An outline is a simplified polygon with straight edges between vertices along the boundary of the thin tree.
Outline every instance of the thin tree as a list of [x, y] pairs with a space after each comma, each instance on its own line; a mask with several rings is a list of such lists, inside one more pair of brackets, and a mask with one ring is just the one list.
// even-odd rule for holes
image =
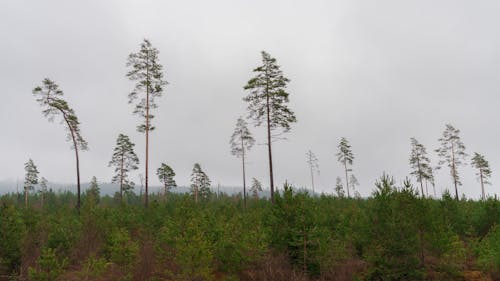
[[354, 197], [360, 197], [355, 194], [359, 194], [360, 193], [356, 191], [356, 187], [359, 186], [359, 182], [355, 175], [352, 172], [349, 177], [349, 183], [351, 187], [354, 194]]
[[25, 206], [27, 209], [28, 205], [28, 195], [30, 190], [34, 190], [35, 185], [38, 184], [38, 176], [39, 172], [38, 172], [37, 168], [32, 159], [29, 159], [25, 164], [25, 172], [24, 188]]
[[352, 171], [353, 170], [349, 167], [353, 165], [354, 156], [351, 147], [347, 139], [343, 137], [342, 137], [338, 146], [339, 152], [335, 155], [337, 156], [337, 160], [344, 166], [345, 174], [346, 185], [347, 195], [348, 199], [350, 197], [349, 180], [348, 176], [348, 172]]
[[289, 98], [289, 94], [286, 89], [289, 79], [285, 77], [276, 60], [267, 53], [262, 50], [262, 65], [254, 69], [256, 76], [250, 79], [244, 87], [245, 90], [250, 90], [249, 94], [242, 99], [248, 103], [248, 107], [249, 117], [255, 121], [257, 126], [265, 124], [267, 131], [267, 143], [269, 164], [270, 186], [271, 200], [274, 204], [274, 182], [273, 171], [272, 148], [272, 141], [273, 137], [272, 132], [279, 129], [284, 133], [288, 132], [291, 128], [291, 124], [297, 121], [295, 115], [288, 107]]
[[151, 124], [151, 120], [155, 116], [150, 112], [157, 107], [155, 100], [163, 94], [163, 86], [167, 85], [167, 81], [163, 77], [162, 66], [159, 62], [159, 51], [151, 45], [150, 41], [144, 39], [138, 52], [130, 54], [126, 65], [131, 68], [126, 75], [130, 80], [136, 82], [134, 90], [128, 95], [130, 104], [137, 100], [133, 114], [139, 115], [142, 119], [141, 123], [137, 128], [138, 132], [145, 133], [146, 138], [145, 151], [145, 206], [148, 206], [148, 190], [149, 138], [149, 132], [155, 129]]
[[139, 160], [134, 150], [135, 144], [131, 142], [128, 136], [121, 134], [119, 134], [117, 138], [116, 145], [113, 152], [112, 158], [107, 166], [111, 167], [115, 167], [115, 174], [113, 177], [111, 182], [114, 183], [119, 184], [120, 188], [120, 202], [124, 203], [123, 202], [123, 193], [130, 190], [134, 188], [135, 183], [129, 180], [129, 172], [133, 171], [138, 169]]
[[487, 184], [491, 184], [488, 179], [490, 178], [492, 173], [490, 168], [489, 163], [485, 158], [484, 156], [476, 152], [475, 152], [473, 157], [472, 158], [471, 165], [478, 170], [476, 174], [481, 185], [482, 199], [485, 200], [485, 194], [484, 185]]
[[458, 167], [464, 164], [463, 162], [467, 156], [465, 152], [465, 147], [460, 138], [459, 134], [461, 130], [455, 129], [451, 124], [446, 124], [446, 127], [441, 138], [438, 139], [441, 145], [441, 147], [435, 150], [440, 158], [437, 169], [441, 169], [445, 163], [450, 169], [450, 173], [455, 189], [455, 196], [456, 200], [459, 200], [458, 191], [458, 187], [461, 183], [458, 171]]
[[160, 182], [162, 182], [164, 186], [164, 200], [166, 200], [167, 196], [167, 194], [172, 188], [177, 187], [176, 183], [174, 179], [175, 173], [172, 168], [164, 163], [162, 163], [160, 167], [160, 168], [157, 169], [157, 174], [159, 178]]
[[251, 149], [255, 142], [253, 137], [247, 126], [247, 122], [240, 116], [237, 121], [235, 129], [231, 137], [230, 142], [231, 150], [231, 154], [239, 158], [242, 158], [242, 165], [243, 187], [243, 191], [244, 205], [246, 208], [246, 185], [245, 164], [245, 160], [246, 152]]
[[81, 135], [80, 127], [80, 123], [74, 111], [62, 97], [64, 94], [57, 84], [48, 78], [42, 81], [42, 85], [34, 88], [33, 93], [37, 99], [36, 99], [42, 107], [42, 113], [51, 123], [55, 118], [57, 116], [62, 116], [61, 123], [65, 123], [68, 134], [67, 139], [72, 141], [72, 147], [75, 151], [77, 179], [77, 202], [76, 209], [80, 210], [81, 200], [80, 169], [79, 166], [79, 150], [83, 151], [88, 149], [88, 145]]
[[251, 182], [250, 192], [252, 193], [252, 197], [255, 199], [258, 199], [259, 197], [259, 192], [262, 192], [262, 185], [260, 181], [255, 178], [252, 178], [252, 184]]
[[44, 206], [45, 194], [47, 192], [48, 186], [48, 182], [46, 178], [45, 177], [41, 177], [39, 184], [40, 189], [41, 203], [41, 208], [43, 209]]
[[91, 206], [94, 206], [99, 203], [100, 199], [100, 190], [98, 182], [96, 177], [94, 176], [93, 176], [90, 183], [89, 188], [86, 193], [87, 197], [87, 201], [93, 205]]
[[320, 173], [319, 172], [319, 168], [318, 159], [314, 153], [310, 150], [306, 153], [306, 158], [307, 164], [309, 165], [310, 171], [311, 181], [312, 187], [312, 191], [314, 197], [315, 192], [314, 177], [314, 172]]
[[412, 170], [410, 174], [415, 176], [420, 185], [421, 189], [421, 196], [425, 198], [424, 187], [423, 182], [428, 180], [432, 176], [428, 173], [433, 171], [430, 166], [430, 160], [427, 155], [426, 148], [414, 138], [411, 138], [411, 152], [409, 162]]
[[198, 202], [200, 197], [202, 198], [206, 198], [210, 195], [210, 190], [211, 182], [209, 178], [198, 163], [195, 163], [192, 171], [191, 180], [191, 192], [193, 193], [195, 200], [196, 204]]

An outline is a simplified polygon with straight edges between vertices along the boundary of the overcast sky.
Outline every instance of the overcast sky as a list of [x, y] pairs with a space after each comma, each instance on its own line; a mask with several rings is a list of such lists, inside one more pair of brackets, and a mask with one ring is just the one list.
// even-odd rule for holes
[[[487, 193], [494, 193], [500, 181], [499, 127], [500, 35], [500, 1], [399, 1], [332, 1], [249, 0], [175, 1], [38, 1], [2, 0], [0, 4], [0, 97], [0, 179], [13, 181], [24, 176], [23, 164], [32, 157], [43, 176], [52, 182], [71, 183], [75, 181], [74, 153], [67, 142], [63, 124], [47, 122], [30, 91], [46, 77], [55, 80], [65, 92], [65, 96], [80, 118], [83, 133], [91, 150], [81, 153], [81, 171], [83, 182], [95, 175], [101, 181], [111, 181], [112, 168], [107, 167], [118, 133], [128, 134], [135, 143], [142, 167], [132, 178], [143, 172], [144, 135], [134, 131], [140, 120], [132, 114], [133, 106], [128, 104], [127, 96], [134, 84], [126, 79], [126, 59], [129, 53], [137, 51], [143, 38], [148, 38], [159, 51], [168, 84], [156, 110], [155, 127], [150, 139], [151, 184], [159, 184], [154, 172], [161, 162], [171, 165], [177, 174], [177, 184], [188, 185], [193, 163], [199, 162], [214, 184], [241, 185], [240, 161], [231, 155], [228, 142], [237, 118], [245, 113], [243, 85], [253, 76], [251, 70], [260, 63], [260, 50], [266, 50], [276, 59], [289, 79], [290, 106], [296, 113], [298, 121], [287, 136], [288, 140], [276, 143], [274, 149], [276, 181], [280, 185], [286, 180], [298, 186], [311, 186], [305, 154], [309, 148], [318, 156], [321, 173], [316, 180], [316, 190], [332, 192], [336, 177], [344, 174], [335, 156], [339, 139], [345, 136], [351, 143], [355, 154], [354, 171], [361, 184], [359, 190], [363, 196], [371, 193], [374, 181], [385, 171], [401, 182], [409, 173], [410, 137], [415, 137], [432, 152], [447, 122], [459, 128], [469, 155], [476, 151], [485, 155], [493, 169], [492, 186], [487, 188]], [[268, 186], [268, 167], [265, 145], [258, 145], [249, 153], [248, 178], [255, 177]], [[470, 165], [459, 168], [464, 184], [459, 191], [476, 198], [481, 192]], [[437, 178], [437, 190], [451, 187], [449, 170], [441, 170]], [[258, 143], [264, 143], [265, 127], [252, 128]], [[437, 161], [435, 153], [430, 153], [435, 165]]]

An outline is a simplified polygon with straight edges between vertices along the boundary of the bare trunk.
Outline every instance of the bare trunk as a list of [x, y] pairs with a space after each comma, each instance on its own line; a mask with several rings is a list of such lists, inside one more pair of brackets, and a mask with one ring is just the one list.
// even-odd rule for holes
[[484, 185], [483, 172], [481, 168], [480, 170], [480, 177], [481, 187], [482, 195], [482, 199], [485, 200], [485, 196]]
[[418, 173], [418, 177], [421, 187], [422, 197], [425, 197], [423, 186], [422, 179], [422, 175], [420, 163], [420, 159], [418, 157], [417, 159]]
[[274, 203], [274, 185], [273, 172], [272, 155], [271, 134], [271, 127], [270, 112], [269, 95], [267, 92], [267, 131], [268, 151], [269, 164], [270, 178], [270, 191], [271, 201], [273, 205]]
[[350, 198], [349, 186], [348, 175], [347, 165], [347, 161], [344, 161], [345, 172], [346, 182], [347, 197]]
[[123, 184], [124, 160], [124, 156], [122, 152], [121, 158], [121, 162], [120, 179], [120, 202], [123, 203]]
[[313, 172], [312, 164], [310, 164], [310, 169], [311, 179], [312, 187], [313, 197], [315, 193], [314, 179]]
[[145, 126], [146, 134], [146, 149], [145, 154], [146, 152], [145, 159], [145, 206], [147, 209], [149, 200], [148, 187], [148, 175], [149, 145], [149, 94], [150, 96], [149, 89], [150, 85], [149, 68], [149, 63], [147, 63], [146, 66], [146, 80], [147, 78], [146, 85], [146, 128]]
[[28, 189], [25, 185], [24, 191], [25, 203], [25, 208], [28, 208]]
[[456, 172], [455, 158], [454, 151], [454, 145], [452, 142], [452, 148], [451, 146], [452, 152], [452, 175], [454, 183], [455, 191], [456, 195], [456, 199], [457, 201], [459, 200], [458, 193], [457, 181]]
[[244, 206], [246, 209], [247, 204], [246, 193], [246, 183], [245, 166], [245, 150], [243, 138], [241, 138], [242, 157], [242, 165], [243, 183], [243, 192]]
[[75, 151], [76, 164], [77, 180], [77, 203], [76, 207], [79, 213], [81, 202], [81, 194], [80, 177], [79, 160], [78, 145], [75, 134], [74, 129], [70, 124], [66, 116], [63, 112], [63, 116], [67, 124], [70, 131]]

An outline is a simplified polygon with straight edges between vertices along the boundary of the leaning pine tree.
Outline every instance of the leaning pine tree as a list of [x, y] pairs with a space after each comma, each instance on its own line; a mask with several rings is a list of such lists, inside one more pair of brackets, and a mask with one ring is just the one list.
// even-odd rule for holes
[[38, 182], [38, 176], [39, 172], [38, 172], [37, 168], [32, 159], [28, 159], [30, 160], [25, 164], [25, 173], [26, 171], [24, 185], [25, 205], [26, 209], [28, 206], [28, 195], [30, 190], [34, 190], [34, 186], [39, 183]]
[[348, 199], [350, 196], [349, 181], [348, 172], [352, 171], [353, 170], [349, 167], [353, 165], [354, 156], [351, 147], [347, 139], [343, 137], [342, 137], [338, 146], [339, 152], [335, 155], [338, 157], [338, 161], [344, 166], [345, 174], [346, 185], [347, 195]]
[[484, 185], [487, 184], [491, 184], [488, 179], [491, 177], [491, 173], [492, 173], [490, 168], [489, 163], [484, 157], [484, 156], [476, 152], [475, 152], [473, 158], [472, 156], [472, 160], [471, 165], [478, 170], [477, 172], [478, 180], [480, 181], [481, 187], [482, 199], [485, 200], [485, 196]]
[[171, 167], [164, 163], [162, 163], [160, 167], [160, 168], [157, 169], [157, 176], [158, 176], [161, 183], [163, 183], [164, 187], [164, 200], [166, 200], [168, 192], [173, 188], [178, 186], [177, 185], [174, 179], [175, 173]]
[[463, 161], [468, 156], [465, 152], [465, 147], [460, 138], [459, 134], [461, 130], [455, 129], [451, 124], [447, 124], [444, 132], [442, 137], [438, 139], [442, 146], [436, 150], [440, 158], [437, 169], [440, 169], [445, 163], [450, 169], [450, 174], [452, 178], [455, 189], [455, 196], [456, 200], [459, 200], [458, 191], [458, 185], [461, 185], [461, 183], [458, 171], [458, 167], [464, 164]]
[[134, 90], [129, 95], [129, 103], [132, 103], [138, 99], [133, 113], [138, 115], [144, 120], [137, 128], [138, 132], [145, 133], [146, 138], [145, 161], [145, 206], [148, 207], [148, 183], [149, 131], [155, 130], [151, 123], [151, 119], [155, 116], [150, 112], [157, 107], [155, 99], [162, 96], [163, 88], [168, 82], [163, 78], [162, 66], [159, 62], [158, 56], [159, 52], [156, 48], [154, 48], [148, 40], [145, 39], [141, 45], [139, 52], [130, 54], [126, 66], [131, 68], [126, 76], [131, 80], [136, 82]]
[[114, 167], [115, 167], [115, 174], [112, 179], [112, 183], [119, 184], [120, 188], [120, 200], [123, 204], [123, 192], [131, 190], [134, 186], [133, 182], [129, 181], [128, 176], [129, 172], [138, 169], [139, 160], [134, 150], [135, 144], [131, 142], [128, 136], [119, 133], [113, 153], [112, 158], [108, 165]]
[[279, 129], [284, 133], [288, 132], [292, 123], [296, 122], [295, 114], [288, 108], [289, 94], [286, 90], [289, 79], [284, 76], [275, 58], [273, 58], [267, 53], [262, 50], [262, 65], [254, 69], [256, 76], [249, 80], [243, 89], [251, 91], [243, 100], [248, 103], [249, 117], [255, 120], [257, 126], [265, 124], [267, 128], [267, 141], [269, 165], [271, 201], [274, 203], [274, 183], [273, 172], [272, 149], [272, 141], [273, 137], [272, 132]]
[[414, 138], [411, 138], [411, 152], [409, 161], [412, 169], [411, 175], [415, 176], [420, 184], [421, 190], [421, 194], [422, 198], [425, 195], [423, 185], [424, 180], [427, 180], [431, 178], [431, 174], [428, 173], [432, 171], [430, 165], [430, 160], [427, 155], [426, 148]]
[[82, 137], [80, 129], [80, 123], [74, 111], [62, 97], [64, 94], [62, 90], [60, 90], [58, 85], [49, 79], [44, 79], [41, 86], [37, 86], [33, 91], [34, 96], [37, 97], [37, 101], [43, 108], [42, 114], [47, 117], [49, 121], [53, 121], [59, 114], [62, 118], [61, 123], [65, 123], [68, 134], [68, 139], [72, 141], [73, 145], [72, 147], [75, 151], [77, 179], [77, 202], [76, 209], [80, 210], [81, 200], [80, 171], [79, 166], [79, 150], [88, 150], [87, 142]]
[[247, 126], [247, 122], [242, 118], [238, 118], [236, 126], [230, 140], [231, 150], [231, 154], [239, 158], [242, 157], [242, 165], [243, 187], [243, 191], [244, 205], [246, 208], [246, 185], [245, 164], [245, 160], [246, 152], [250, 150], [253, 145], [254, 145], [255, 141]]

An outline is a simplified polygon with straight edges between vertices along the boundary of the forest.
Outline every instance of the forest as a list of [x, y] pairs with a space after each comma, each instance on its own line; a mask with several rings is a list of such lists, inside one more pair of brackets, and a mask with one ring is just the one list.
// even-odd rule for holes
[[[152, 123], [157, 103], [167, 85], [157, 49], [145, 38], [139, 50], [128, 57], [126, 78], [135, 83], [127, 98], [140, 120], [137, 131], [145, 136], [145, 158], [141, 164], [131, 137], [119, 133], [108, 166], [115, 172], [110, 181], [120, 188], [113, 195], [101, 194], [98, 180], [94, 177], [89, 188], [82, 191], [80, 173], [80, 154], [90, 147], [80, 129], [80, 122], [75, 111], [64, 98], [64, 92], [54, 80], [46, 78], [32, 92], [48, 121], [59, 121], [65, 129], [75, 157], [76, 175], [76, 192], [51, 189], [48, 180], [40, 175], [36, 162], [30, 158], [25, 165], [24, 191], [0, 195], [0, 280], [277, 280], [500, 280], [500, 202], [496, 197], [486, 196], [485, 189], [492, 172], [484, 155], [475, 152], [469, 160], [458, 129], [447, 123], [439, 141], [440, 147], [434, 151], [440, 159], [436, 166], [432, 164], [425, 146], [412, 137], [409, 161], [412, 172], [402, 184], [397, 184], [391, 175], [384, 174], [374, 183], [370, 197], [362, 198], [356, 190], [358, 183], [353, 171], [354, 153], [347, 138], [340, 139], [336, 156], [346, 176], [337, 178], [333, 195], [314, 192], [314, 176], [318, 171], [318, 158], [311, 150], [305, 154], [310, 170], [312, 192], [286, 183], [279, 187], [274, 181], [272, 148], [283, 135], [290, 131], [297, 118], [289, 106], [288, 79], [274, 58], [267, 52], [261, 52], [262, 64], [252, 70], [254, 75], [242, 89], [248, 94], [242, 98], [247, 105], [246, 116], [238, 118], [229, 142], [231, 154], [241, 160], [242, 190], [238, 195], [215, 191], [209, 177], [198, 162], [193, 165], [190, 193], [173, 192], [177, 185], [171, 163], [160, 163], [152, 173], [149, 161], [149, 133], [156, 128]], [[265, 185], [255, 178], [247, 186], [246, 159], [256, 141], [248, 127], [249, 123], [265, 129], [270, 184]], [[481, 200], [472, 200], [460, 195], [461, 181], [459, 167], [467, 164], [475, 167], [481, 192]], [[453, 189], [439, 197], [435, 190], [435, 171], [444, 168], [450, 173]], [[144, 165], [144, 179], [141, 173], [141, 193], [136, 193], [137, 184], [132, 180], [140, 164]], [[160, 193], [151, 193], [149, 181], [153, 173], [163, 185]]]

